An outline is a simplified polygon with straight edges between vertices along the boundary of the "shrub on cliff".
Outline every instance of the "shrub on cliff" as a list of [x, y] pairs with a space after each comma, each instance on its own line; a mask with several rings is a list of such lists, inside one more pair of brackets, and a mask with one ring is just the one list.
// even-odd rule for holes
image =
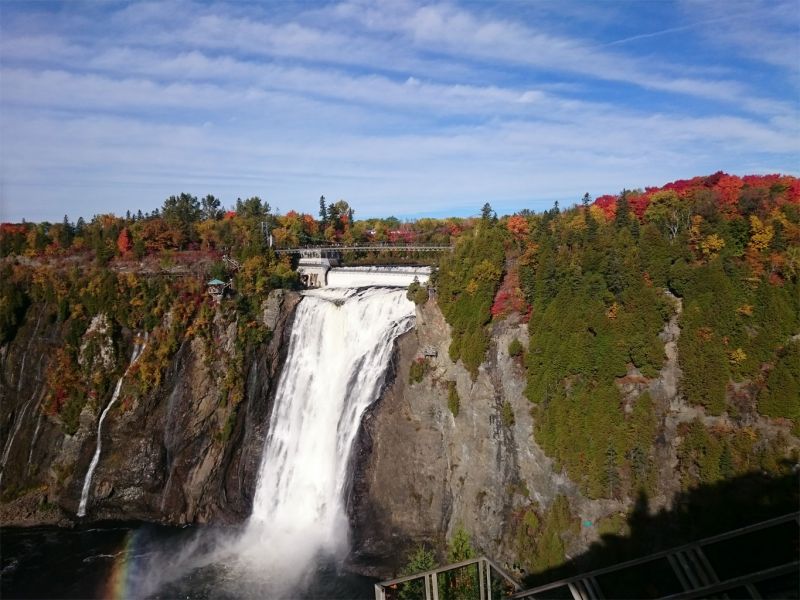
[[505, 428], [512, 427], [515, 423], [515, 417], [514, 413], [513, 408], [507, 400], [503, 402], [501, 409], [501, 420]]
[[407, 298], [412, 301], [417, 305], [422, 305], [426, 303], [428, 299], [428, 294], [427, 287], [423, 286], [416, 279], [408, 286]]
[[412, 385], [421, 382], [424, 377], [430, 369], [430, 363], [428, 359], [421, 357], [419, 357], [411, 363], [409, 371], [409, 383]]
[[546, 510], [541, 510], [539, 506], [534, 504], [525, 509], [519, 517], [520, 525], [517, 530], [517, 554], [522, 565], [531, 573], [538, 573], [562, 564], [565, 560], [565, 546], [564, 536], [577, 534], [579, 526], [578, 520], [573, 516], [567, 498], [562, 495], [558, 495]]
[[460, 398], [457, 389], [455, 380], [448, 382], [448, 407], [454, 417], [457, 417], [460, 409]]

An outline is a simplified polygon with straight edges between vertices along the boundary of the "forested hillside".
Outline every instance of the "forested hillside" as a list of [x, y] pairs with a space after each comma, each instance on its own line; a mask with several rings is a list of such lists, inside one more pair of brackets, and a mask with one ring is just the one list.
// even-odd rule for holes
[[[35, 314], [58, 327], [64, 333], [64, 344], [57, 348], [46, 374], [48, 392], [42, 411], [59, 422], [67, 434], [76, 432], [79, 415], [88, 401], [95, 407], [110, 391], [113, 380], [122, 374], [108, 369], [111, 359], [97, 360], [98, 348], [84, 339], [96, 314], [108, 317], [108, 329], [99, 333], [113, 338], [115, 359], [126, 352], [120, 345], [122, 330], [153, 333], [150, 343], [135, 373], [141, 383], [140, 395], [157, 386], [181, 344], [196, 337], [208, 338], [216, 309], [206, 290], [206, 281], [215, 277], [230, 283], [230, 300], [221, 307], [239, 326], [237, 359], [229, 363], [225, 397], [220, 402], [235, 409], [241, 397], [243, 382], [242, 351], [247, 344], [264, 338], [257, 316], [270, 290], [300, 287], [290, 256], [278, 256], [271, 248], [305, 244], [401, 243], [409, 240], [445, 244], [470, 223], [459, 219], [439, 220], [425, 219], [410, 225], [393, 218], [354, 221], [354, 211], [343, 200], [329, 205], [321, 198], [319, 219], [293, 211], [274, 215], [269, 204], [256, 197], [238, 200], [230, 210], [224, 210], [216, 197], [184, 194], [167, 198], [162, 208], [146, 214], [128, 212], [123, 218], [108, 213], [72, 223], [66, 215], [61, 223], [2, 223], [0, 231], [0, 345], [10, 342], [33, 304]], [[347, 256], [351, 260], [378, 261], [376, 255]], [[416, 260], [407, 254], [392, 257], [396, 260]], [[225, 256], [236, 262], [225, 262]]]
[[[453, 359], [460, 357], [474, 374], [485, 350], [485, 324], [514, 310], [529, 320], [530, 343], [525, 355], [528, 383], [527, 394], [535, 409], [537, 440], [589, 497], [626, 497], [641, 489], [655, 491], [653, 447], [663, 415], [646, 391], [634, 399], [623, 397], [623, 384], [654, 379], [665, 365], [663, 328], [681, 300], [679, 355], [681, 395], [709, 415], [727, 415], [728, 419], [709, 429], [701, 419], [686, 424], [680, 454], [680, 475], [684, 484], [706, 483], [753, 469], [777, 470], [788, 444], [784, 436], [767, 439], [753, 426], [759, 414], [791, 425], [794, 436], [800, 431], [800, 369], [797, 360], [800, 325], [800, 181], [792, 177], [768, 176], [737, 177], [721, 173], [643, 190], [627, 190], [591, 201], [587, 193], [579, 205], [562, 212], [556, 207], [542, 214], [521, 213], [498, 221], [485, 218], [472, 234], [459, 239], [454, 255], [443, 260], [438, 278], [440, 306], [454, 331]], [[501, 242], [506, 253], [496, 251]]]
[[[298, 286], [289, 257], [280, 258], [270, 250], [265, 232], [270, 231], [276, 248], [306, 243], [455, 242], [455, 252], [443, 255], [435, 282], [438, 302], [452, 330], [451, 356], [475, 375], [488, 347], [487, 324], [515, 311], [529, 321], [530, 345], [525, 354], [528, 377], [527, 393], [537, 412], [537, 438], [590, 496], [619, 496], [651, 481], [651, 448], [657, 417], [647, 395], [624, 407], [617, 381], [627, 376], [656, 377], [665, 360], [660, 332], [676, 307], [666, 291], [683, 300], [680, 342], [681, 390], [687, 400], [715, 416], [724, 413], [744, 423], [756, 414], [792, 421], [796, 435], [800, 421], [800, 379], [796, 367], [800, 305], [800, 180], [786, 176], [733, 176], [720, 173], [643, 190], [629, 190], [591, 200], [588, 194], [573, 208], [534, 214], [526, 211], [499, 219], [486, 204], [480, 218], [400, 222], [395, 218], [355, 221], [353, 209], [344, 201], [329, 204], [321, 197], [319, 214], [273, 214], [269, 205], [256, 197], [238, 201], [227, 212], [216, 197], [171, 196], [160, 209], [147, 214], [100, 215], [87, 222], [1, 224], [0, 235], [1, 268], [0, 343], [10, 342], [30, 303], [42, 302], [69, 333], [48, 376], [54, 381], [46, 412], [63, 417], [65, 430], [72, 431], [85, 399], [102, 396], [114, 374], [100, 372], [79, 382], [78, 345], [94, 314], [107, 313], [114, 327], [151, 331], [168, 311], [173, 313], [170, 332], [164, 332], [150, 351], [163, 364], [185, 334], [201, 333], [212, 315], [203, 280], [208, 277], [233, 278], [237, 311], [250, 316], [271, 289]], [[686, 452], [696, 464], [682, 464], [687, 480], [708, 480], [752, 466], [752, 446], [728, 432], [702, 430], [710, 449], [697, 450], [697, 435], [688, 437]], [[242, 268], [232, 272], [221, 259], [224, 253], [237, 259]], [[350, 255], [350, 260], [380, 261], [376, 256]], [[772, 447], [766, 448], [763, 461], [774, 461]], [[143, 361], [143, 380], [154, 376]], [[708, 456], [717, 456], [725, 464], [719, 469]]]
[[[498, 217], [487, 203], [476, 217], [401, 222], [395, 218], [358, 220], [347, 202], [321, 203], [319, 214], [275, 213], [259, 197], [240, 200], [226, 211], [215, 197], [171, 196], [152, 214], [99, 215], [86, 222], [0, 224], [0, 352], [4, 398], [0, 413], [3, 438], [3, 504], [35, 495], [39, 507], [55, 503], [70, 512], [76, 501], [76, 474], [91, 457], [86, 441], [125, 367], [133, 340], [148, 333], [146, 350], [127, 375], [113, 421], [152, 416], [158, 430], [142, 432], [154, 457], [146, 474], [131, 472], [125, 489], [140, 489], [139, 477], [157, 481], [136, 506], [144, 519], [174, 504], [173, 518], [214, 518], [218, 490], [238, 483], [226, 478], [228, 460], [239, 460], [238, 437], [248, 440], [248, 457], [260, 448], [252, 423], [264, 421], [251, 402], [272, 383], [259, 360], [268, 344], [271, 374], [279, 371], [282, 339], [272, 339], [289, 321], [296, 298], [283, 307], [279, 290], [301, 287], [292, 258], [273, 250], [303, 244], [450, 243], [454, 249], [434, 259], [399, 248], [383, 255], [348, 250], [345, 263], [437, 262], [431, 292], [414, 283], [408, 295], [419, 305], [417, 337], [440, 345], [433, 358], [423, 357], [408, 338], [393, 396], [399, 404], [383, 407], [387, 454], [375, 475], [409, 483], [382, 499], [405, 527], [423, 527], [410, 538], [441, 541], [457, 525], [466, 527], [477, 550], [499, 554], [533, 572], [553, 567], [593, 539], [579, 527], [578, 514], [594, 515], [600, 532], [618, 532], [635, 499], [643, 494], [666, 507], [679, 492], [753, 471], [780, 475], [799, 461], [800, 401], [800, 180], [786, 176], [735, 176], [719, 174], [593, 199], [587, 194], [570, 208]], [[186, 484], [186, 499], [202, 488], [202, 501], [184, 500], [170, 481], [203, 470], [201, 463], [172, 464], [173, 398], [184, 374], [191, 379], [184, 414], [192, 442], [181, 456], [214, 456], [213, 486]], [[416, 475], [447, 453], [445, 491]], [[228, 284], [226, 299], [217, 304], [205, 287], [211, 277]], [[111, 517], [126, 507], [109, 491], [103, 507]], [[60, 449], [55, 457], [37, 441], [41, 430]], [[236, 494], [235, 514], [246, 512], [247, 499]], [[196, 410], [206, 411], [201, 427], [192, 420]], [[105, 476], [111, 486], [114, 462], [107, 461]], [[389, 489], [385, 481], [364, 497]], [[416, 414], [403, 413], [414, 397]], [[484, 520], [489, 502], [496, 519]], [[428, 456], [404, 455], [428, 448]]]

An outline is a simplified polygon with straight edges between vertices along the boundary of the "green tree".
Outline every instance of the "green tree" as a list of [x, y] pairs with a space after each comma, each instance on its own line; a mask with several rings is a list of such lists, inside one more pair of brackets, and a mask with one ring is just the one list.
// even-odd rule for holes
[[448, 550], [447, 554], [448, 562], [453, 563], [475, 558], [476, 554], [471, 541], [471, 537], [462, 524], [459, 524], [456, 529], [448, 545]]
[[258, 197], [254, 196], [243, 200], [239, 198], [236, 203], [236, 215], [249, 219], [260, 221], [266, 220], [270, 215], [271, 208], [269, 204]]
[[0, 267], [0, 347], [14, 339], [18, 329], [21, 325], [30, 302], [30, 298], [26, 292], [26, 286], [14, 276], [12, 268], [7, 264]]
[[675, 240], [678, 235], [689, 227], [690, 221], [690, 206], [688, 202], [680, 198], [674, 190], [656, 192], [651, 196], [649, 205], [644, 214], [645, 221], [653, 224], [669, 236], [670, 241]]
[[426, 303], [428, 299], [428, 292], [427, 287], [422, 285], [415, 279], [409, 286], [407, 293], [407, 298], [412, 301], [417, 305], [422, 305]]
[[769, 373], [766, 380], [766, 384], [761, 390], [758, 397], [759, 412], [770, 417], [781, 417], [800, 422], [800, 341], [787, 344], [780, 353], [774, 367]]
[[[407, 563], [401, 572], [401, 576], [407, 575], [411, 575], [435, 569], [438, 565], [433, 551], [428, 549], [422, 545], [419, 545], [409, 554]], [[401, 600], [418, 600], [425, 597], [424, 586], [424, 581], [421, 579], [406, 582], [402, 585], [398, 595]]]
[[195, 196], [186, 193], [182, 193], [178, 196], [171, 196], [164, 201], [161, 214], [163, 219], [168, 222], [175, 222], [183, 224], [190, 224], [199, 220], [202, 214], [200, 204]]
[[212, 195], [207, 195], [202, 199], [201, 206], [201, 213], [203, 220], [217, 220], [222, 217], [221, 201]]
[[328, 216], [326, 203], [324, 195], [320, 196], [319, 205], [320, 229], [323, 231], [327, 223]]
[[479, 365], [483, 362], [488, 345], [488, 337], [484, 329], [491, 319], [491, 308], [495, 294], [502, 278], [505, 255], [503, 243], [507, 235], [506, 229], [498, 227], [479, 227], [474, 236], [459, 239], [454, 252], [442, 257], [435, 281], [438, 291], [437, 301], [453, 331], [450, 355], [454, 362], [460, 358], [474, 379], [477, 375]]
[[486, 202], [481, 209], [481, 218], [482, 222], [489, 224], [496, 216], [490, 204]]
[[200, 204], [197, 198], [189, 194], [183, 193], [178, 196], [171, 196], [165, 201], [161, 212], [163, 220], [173, 229], [180, 233], [175, 237], [178, 247], [182, 248], [184, 244], [194, 239], [194, 233], [193, 224], [199, 220], [202, 214]]
[[[471, 600], [477, 597], [479, 592], [479, 583], [477, 577], [478, 573], [475, 565], [447, 572], [441, 576], [440, 597], [447, 600]], [[469, 535], [463, 525], [458, 525], [448, 545], [447, 559], [450, 564], [474, 558], [476, 554]]]
[[617, 200], [614, 221], [615, 227], [618, 229], [627, 228], [630, 224], [630, 206], [628, 198], [629, 190], [623, 190]]
[[618, 496], [619, 492], [620, 480], [618, 468], [617, 452], [614, 446], [609, 444], [606, 451], [605, 458], [605, 477], [607, 489], [607, 497], [614, 498]]
[[531, 567], [534, 572], [541, 572], [564, 563], [565, 553], [565, 547], [563, 536], [575, 529], [574, 524], [575, 520], [572, 516], [567, 498], [560, 494], [555, 499], [543, 517], [540, 531], [536, 545], [536, 551], [530, 562]]
[[59, 237], [59, 243], [60, 247], [65, 249], [69, 248], [72, 242], [74, 235], [74, 229], [71, 223], [70, 223], [67, 215], [64, 215], [62, 226]]

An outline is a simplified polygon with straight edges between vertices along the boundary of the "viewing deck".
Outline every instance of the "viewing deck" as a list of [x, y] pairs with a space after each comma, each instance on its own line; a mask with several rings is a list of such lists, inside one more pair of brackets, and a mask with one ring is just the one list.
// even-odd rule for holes
[[562, 599], [567, 600], [599, 600], [613, 598], [649, 598], [663, 600], [675, 600], [693, 598], [750, 598], [756, 600], [768, 598], [799, 598], [800, 565], [797, 552], [800, 541], [800, 512], [786, 515], [688, 543], [684, 545], [594, 570], [525, 590], [497, 565], [484, 557], [444, 566], [428, 571], [375, 584], [375, 600], [395, 600], [412, 597], [428, 600], [440, 600], [440, 594], [455, 590], [480, 600]]

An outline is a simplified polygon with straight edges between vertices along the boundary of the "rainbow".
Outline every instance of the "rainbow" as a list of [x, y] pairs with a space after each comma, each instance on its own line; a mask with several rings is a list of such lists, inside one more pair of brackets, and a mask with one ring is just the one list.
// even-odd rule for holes
[[135, 575], [136, 568], [135, 561], [137, 545], [141, 545], [142, 534], [140, 529], [131, 529], [126, 535], [116, 556], [108, 578], [99, 591], [98, 597], [108, 600], [123, 600], [134, 596], [133, 587], [136, 580]]

